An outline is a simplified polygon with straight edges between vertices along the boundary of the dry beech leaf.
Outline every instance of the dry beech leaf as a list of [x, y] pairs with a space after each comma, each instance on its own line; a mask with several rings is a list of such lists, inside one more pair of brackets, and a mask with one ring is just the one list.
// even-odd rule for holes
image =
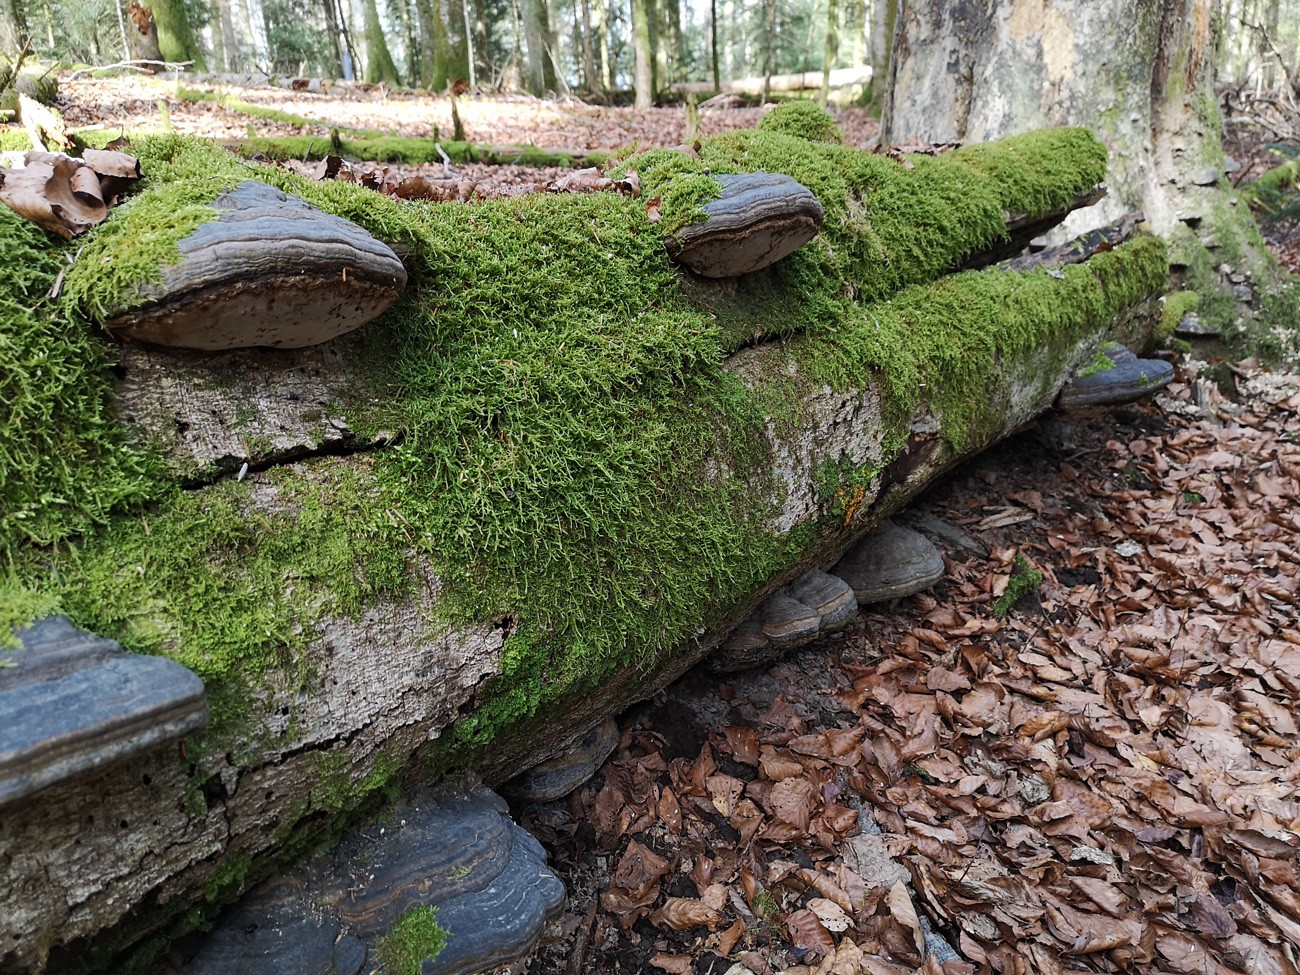
[[665, 786], [660, 795], [657, 805], [658, 816], [670, 832], [677, 833], [681, 831], [683, 821], [681, 807], [674, 791], [669, 787]]
[[607, 191], [615, 189], [614, 181], [603, 175], [598, 167], [589, 167], [582, 169], [576, 170], [557, 179], [551, 184], [550, 189], [555, 192], [568, 192], [585, 193]]
[[717, 953], [725, 957], [731, 953], [748, 928], [743, 919], [737, 919], [732, 925], [718, 934]]
[[800, 830], [807, 830], [812, 815], [812, 811], [818, 800], [816, 790], [811, 782], [803, 778], [787, 778], [778, 782], [773, 786], [767, 802], [767, 806], [775, 818]]
[[650, 915], [650, 922], [659, 927], [666, 927], [674, 931], [681, 931], [689, 928], [703, 926], [712, 929], [721, 924], [724, 918], [721, 914], [700, 900], [692, 898], [668, 897], [664, 904]]
[[620, 859], [611, 879], [614, 886], [628, 892], [635, 899], [639, 899], [648, 893], [669, 871], [669, 862], [635, 840], [630, 840], [627, 848]]
[[826, 898], [810, 898], [807, 908], [814, 913], [828, 931], [837, 933], [847, 930], [852, 924], [852, 920], [838, 904]]
[[649, 959], [649, 964], [663, 971], [678, 975], [690, 975], [693, 971], [691, 956], [682, 954], [668, 954], [664, 952], [658, 952]]
[[808, 909], [802, 909], [792, 913], [785, 918], [785, 923], [790, 940], [795, 947], [808, 951], [815, 951], [822, 955], [829, 954], [834, 951], [834, 940], [814, 912]]
[[95, 173], [82, 162], [60, 154], [50, 153], [27, 153], [25, 166], [18, 169], [0, 168], [0, 200], [20, 215], [36, 223], [46, 230], [67, 240], [82, 234], [105, 219], [107, 212]]

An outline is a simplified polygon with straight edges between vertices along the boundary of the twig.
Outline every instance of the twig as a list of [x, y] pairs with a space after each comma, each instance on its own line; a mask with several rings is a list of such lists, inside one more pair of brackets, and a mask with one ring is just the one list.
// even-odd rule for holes
[[452, 171], [450, 158], [439, 143], [435, 143], [435, 147], [442, 161], [444, 168], [444, 177], [449, 178], [457, 175]]
[[582, 975], [584, 968], [584, 963], [592, 933], [597, 910], [598, 899], [593, 892], [587, 912], [585, 923], [581, 927], [576, 934], [572, 947], [566, 975]]
[[147, 68], [140, 66], [152, 66], [168, 71], [174, 71], [178, 72], [184, 68], [192, 66], [192, 61], [173, 62], [141, 59], [137, 59], [77, 70], [69, 75], [67, 80], [74, 80], [80, 76], [95, 72], [121, 68], [140, 71], [142, 73], [150, 73]]

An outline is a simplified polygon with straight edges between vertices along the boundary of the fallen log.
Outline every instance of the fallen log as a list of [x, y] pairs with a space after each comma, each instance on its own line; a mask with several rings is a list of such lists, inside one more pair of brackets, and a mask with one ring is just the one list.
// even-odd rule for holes
[[[87, 630], [187, 665], [205, 682], [213, 724], [181, 750], [153, 751], [45, 789], [7, 812], [0, 842], [0, 887], [12, 892], [0, 928], [0, 967], [22, 971], [110, 970], [147, 952], [397, 793], [453, 769], [474, 768], [492, 785], [562, 750], [609, 715], [664, 686], [718, 646], [766, 597], [812, 568], [822, 568], [942, 473], [1050, 408], [1058, 391], [1104, 338], [1149, 345], [1166, 266], [1162, 242], [1142, 237], [1052, 275], [993, 271], [938, 276], [956, 260], [1005, 233], [1004, 213], [1059, 210], [1097, 181], [1096, 152], [1083, 135], [1035, 136], [997, 162], [1055, 171], [1083, 148], [1084, 165], [1027, 201], [1003, 198], [996, 175], [962, 159], [916, 162], [941, 197], [908, 201], [904, 167], [771, 132], [709, 144], [662, 181], [665, 222], [688, 226], [710, 188], [692, 179], [718, 160], [759, 170], [784, 157], [828, 214], [823, 235], [761, 274], [718, 284], [688, 281], [672, 266], [642, 202], [604, 194], [409, 208], [352, 186], [320, 186], [173, 139], [140, 148], [152, 194], [203, 175], [213, 192], [252, 173], [388, 239], [407, 243], [411, 286], [382, 322], [307, 350], [240, 350], [207, 357], [187, 350], [122, 350], [119, 413], [157, 452], [101, 436], [103, 461], [84, 477], [119, 478], [128, 455], [168, 465], [99, 526], [21, 498], [59, 544], [7, 537], [7, 589], [27, 599], [3, 618], [20, 623], [56, 608]], [[96, 232], [65, 283], [75, 322], [119, 300], [130, 281], [109, 282], [130, 214]], [[943, 219], [937, 229], [905, 231], [917, 209]], [[647, 183], [668, 157], [651, 157], [638, 169]], [[679, 180], [695, 193], [669, 200]]]

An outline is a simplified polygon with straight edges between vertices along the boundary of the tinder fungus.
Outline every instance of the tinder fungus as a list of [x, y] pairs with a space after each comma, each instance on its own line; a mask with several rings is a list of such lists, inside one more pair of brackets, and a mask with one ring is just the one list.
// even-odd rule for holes
[[174, 946], [165, 970], [193, 975], [299, 975], [303, 973], [345, 975], [374, 970], [383, 962], [385, 941], [394, 937], [394, 925], [415, 910], [436, 908], [436, 924], [445, 934], [445, 943], [421, 959], [421, 975], [469, 975], [521, 960], [536, 946], [545, 922], [559, 910], [565, 890], [546, 864], [545, 852], [537, 841], [509, 818], [505, 801], [479, 783], [443, 783], [395, 806], [379, 823], [349, 831], [334, 850], [311, 859], [250, 893], [206, 935], [196, 935]]
[[711, 278], [735, 277], [765, 268], [791, 253], [818, 234], [824, 218], [823, 209], [812, 192], [792, 178], [784, 174], [752, 173], [740, 175], [720, 175], [716, 177], [722, 188], [721, 196], [701, 207], [707, 216], [703, 221], [689, 225], [667, 238], [666, 245], [671, 256], [696, 274]]
[[1063, 409], [1073, 409], [1117, 405], [1136, 401], [1159, 391], [1169, 384], [1173, 377], [1173, 366], [1163, 360], [1142, 359], [1123, 345], [1112, 343], [1100, 349], [1098, 367], [1090, 368], [1072, 378], [1060, 393], [1057, 405]]
[[116, 642], [79, 631], [63, 616], [50, 616], [17, 633], [22, 647], [0, 656], [0, 808], [46, 788], [204, 728], [209, 716], [202, 680], [183, 666], [166, 658], [126, 653]]
[[180, 242], [180, 261], [162, 269], [162, 281], [140, 286], [148, 303], [110, 317], [106, 326], [121, 339], [185, 348], [219, 350], [256, 346], [295, 348], [322, 343], [373, 320], [394, 303], [406, 284], [406, 271], [395, 253], [360, 227], [262, 183], [247, 180], [216, 198], [214, 218]]
[[886, 601], [911, 595], [929, 588], [943, 577], [944, 565], [941, 553], [926, 537], [911, 529], [886, 521], [848, 552], [833, 569], [834, 573], [846, 581], [862, 604]]

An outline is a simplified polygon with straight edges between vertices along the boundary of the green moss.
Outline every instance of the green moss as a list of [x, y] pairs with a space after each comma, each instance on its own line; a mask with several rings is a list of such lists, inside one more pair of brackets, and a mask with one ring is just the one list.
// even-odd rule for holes
[[718, 192], [714, 174], [766, 171], [789, 173], [817, 196], [826, 214], [821, 236], [778, 264], [769, 276], [739, 293], [711, 301], [707, 288], [700, 291], [698, 308], [716, 316], [731, 347], [753, 340], [753, 322], [761, 322], [767, 336], [826, 329], [850, 312], [851, 302], [879, 300], [909, 285], [930, 281], [1007, 236], [1004, 213], [1044, 212], [1062, 208], [1103, 179], [1106, 151], [1086, 129], [1053, 129], [935, 156], [913, 156], [907, 166], [890, 158], [839, 145], [817, 143], [776, 131], [738, 131], [703, 140], [697, 157], [670, 150], [651, 150], [633, 157], [625, 164], [640, 173], [646, 197], [662, 196], [663, 227], [667, 234], [702, 217], [699, 206]]
[[421, 906], [408, 910], [392, 926], [388, 934], [380, 938], [376, 944], [376, 954], [382, 967], [383, 975], [420, 975], [423, 961], [434, 959], [447, 943], [448, 932], [437, 924], [437, 907]]
[[1165, 339], [1172, 335], [1174, 331], [1186, 315], [1198, 310], [1200, 299], [1196, 291], [1184, 290], [1171, 293], [1165, 297], [1161, 313], [1161, 319], [1158, 328], [1158, 338]]
[[[5, 434], [0, 440], [0, 573], [11, 574], [13, 554], [24, 544], [45, 543], [103, 522], [114, 509], [134, 506], [158, 496], [161, 464], [150, 450], [133, 442], [117, 423], [109, 404], [111, 352], [92, 326], [49, 297], [72, 248], [52, 240], [6, 207], [0, 207], [0, 249], [6, 257], [6, 272], [0, 276], [0, 400], [5, 406]], [[8, 592], [23, 588], [4, 582]]]
[[1080, 369], [1077, 374], [1079, 378], [1087, 378], [1115, 368], [1115, 361], [1102, 352], [1098, 351], [1090, 362]]
[[246, 158], [262, 157], [273, 160], [317, 160], [333, 154], [360, 161], [396, 163], [417, 165], [442, 162], [439, 146], [453, 164], [478, 162], [536, 167], [549, 166], [580, 166], [600, 165], [609, 158], [609, 154], [594, 152], [579, 155], [561, 150], [546, 150], [535, 146], [497, 147], [429, 138], [347, 135], [342, 133], [353, 130], [337, 130], [328, 134], [269, 137], [250, 136], [241, 143], [239, 150]]
[[812, 101], [803, 100], [788, 102], [778, 106], [762, 118], [757, 127], [759, 131], [777, 132], [815, 142], [842, 144], [844, 140], [842, 130], [827, 111]]
[[[17, 582], [11, 575], [0, 576], [0, 651], [17, 649], [22, 645], [14, 631], [52, 613], [56, 604], [50, 595], [33, 590]], [[6, 666], [5, 657], [0, 657], [0, 667]]]
[[1041, 585], [1044, 577], [1041, 571], [1033, 567], [1023, 555], [1018, 553], [1015, 558], [1014, 568], [1007, 586], [1002, 595], [997, 598], [992, 605], [993, 614], [1000, 618], [1006, 616], [1020, 599], [1028, 594], [1037, 590]]
[[1289, 274], [1283, 276], [1278, 284], [1261, 292], [1259, 321], [1250, 338], [1249, 350], [1267, 364], [1293, 370], [1300, 368], [1300, 278]]
[[31, 151], [32, 147], [31, 139], [24, 127], [17, 125], [0, 125], [0, 152], [26, 152]]

